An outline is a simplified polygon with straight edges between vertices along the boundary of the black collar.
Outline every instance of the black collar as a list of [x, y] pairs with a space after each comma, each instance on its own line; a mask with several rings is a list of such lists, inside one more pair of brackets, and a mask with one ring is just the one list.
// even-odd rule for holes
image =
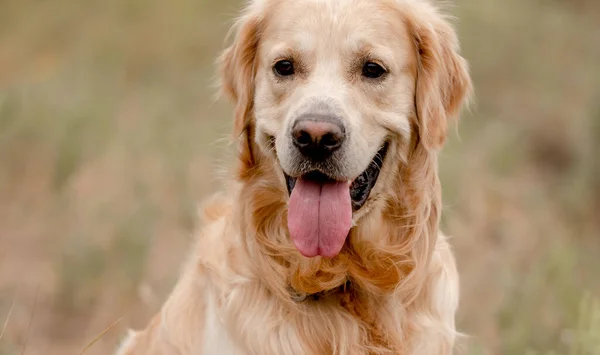
[[305, 293], [296, 291], [293, 287], [289, 286], [288, 288], [291, 299], [296, 302], [311, 301], [316, 301], [330, 296], [347, 292], [352, 286], [351, 281], [346, 281], [345, 283], [335, 288], [314, 293]]

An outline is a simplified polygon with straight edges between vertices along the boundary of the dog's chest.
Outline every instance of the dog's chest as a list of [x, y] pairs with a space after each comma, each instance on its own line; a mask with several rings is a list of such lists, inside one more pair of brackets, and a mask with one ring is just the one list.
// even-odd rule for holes
[[203, 348], [201, 354], [206, 355], [244, 355], [249, 353], [240, 349], [235, 343], [230, 333], [221, 316], [213, 295], [209, 294], [207, 298], [206, 324], [205, 339]]
[[219, 302], [215, 302], [214, 296], [209, 302], [210, 306], [207, 316], [207, 330], [204, 354], [231, 355], [246, 354], [269, 355], [338, 354], [387, 354], [398, 353], [390, 348], [391, 344], [382, 335], [382, 328], [371, 322], [366, 323], [357, 316], [362, 316], [340, 306], [326, 302], [322, 304], [313, 302], [299, 303], [299, 309], [291, 308], [287, 304], [267, 296], [261, 292], [246, 292], [236, 289]]

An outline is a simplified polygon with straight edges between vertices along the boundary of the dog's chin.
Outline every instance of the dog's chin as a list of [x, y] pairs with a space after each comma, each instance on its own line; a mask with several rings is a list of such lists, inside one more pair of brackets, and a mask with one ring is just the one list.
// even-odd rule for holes
[[[349, 188], [352, 207], [353, 211], [357, 211], [364, 206], [368, 199], [372, 190], [376, 184], [390, 143], [386, 142], [375, 155], [366, 169], [357, 177], [351, 181], [350, 190]], [[320, 183], [331, 182], [337, 181], [324, 172], [315, 170], [301, 176], [302, 179], [309, 180]], [[291, 195], [296, 184], [297, 178], [291, 176], [284, 172], [288, 193]], [[343, 182], [338, 179], [336, 180]]]

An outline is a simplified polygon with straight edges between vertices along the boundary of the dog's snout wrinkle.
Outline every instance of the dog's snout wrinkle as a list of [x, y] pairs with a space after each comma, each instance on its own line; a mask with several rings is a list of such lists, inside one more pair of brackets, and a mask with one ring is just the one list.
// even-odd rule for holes
[[317, 161], [326, 159], [334, 152], [341, 147], [346, 137], [345, 128], [340, 119], [335, 117], [316, 115], [303, 115], [296, 120], [291, 132], [294, 145], [300, 152], [304, 156], [309, 159]]

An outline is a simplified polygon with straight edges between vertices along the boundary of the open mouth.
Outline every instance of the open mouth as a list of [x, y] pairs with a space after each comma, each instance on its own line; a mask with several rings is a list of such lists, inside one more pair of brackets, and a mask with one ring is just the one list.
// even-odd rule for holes
[[[377, 180], [387, 152], [389, 144], [386, 142], [375, 156], [367, 168], [362, 174], [352, 181], [350, 188], [350, 194], [353, 212], [359, 210], [366, 202]], [[314, 171], [303, 176], [302, 178], [322, 184], [335, 181], [319, 171]], [[288, 192], [291, 195], [297, 181], [297, 178], [292, 177], [284, 173], [286, 181]]]
[[290, 236], [299, 252], [306, 257], [313, 257], [318, 256], [330, 258], [335, 257], [341, 250], [352, 226], [352, 214], [366, 203], [379, 175], [388, 147], [387, 142], [375, 156], [365, 171], [353, 181], [337, 181], [318, 171], [314, 171], [295, 179], [286, 175], [287, 188], [290, 194], [287, 219]]

